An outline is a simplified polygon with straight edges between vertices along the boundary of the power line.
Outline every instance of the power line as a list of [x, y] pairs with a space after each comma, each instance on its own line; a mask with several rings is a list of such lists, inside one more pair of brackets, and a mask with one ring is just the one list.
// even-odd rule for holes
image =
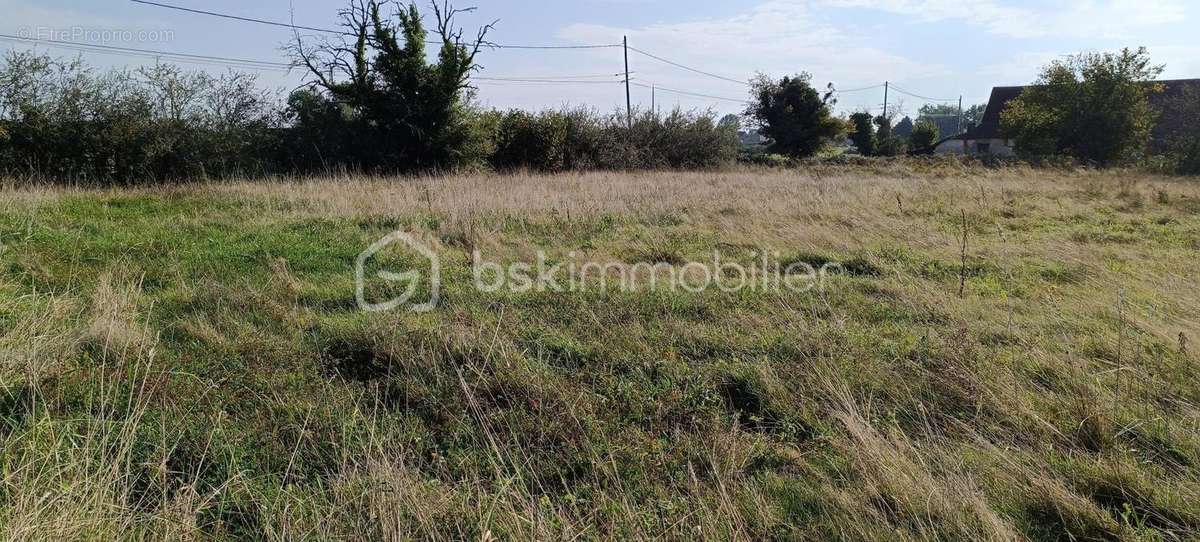
[[471, 76], [470, 80], [505, 82], [545, 83], [556, 84], [601, 84], [610, 85], [616, 83], [620, 83], [623, 81], [613, 80], [607, 81], [554, 79], [538, 78], [500, 77]]
[[498, 49], [535, 50], [568, 50], [591, 49], [620, 48], [622, 44], [601, 44], [579, 45], [555, 46], [531, 45], [512, 45], [489, 43], [486, 46]]
[[307, 30], [326, 33], [337, 34], [342, 34], [346, 33], [342, 31], [313, 27], [296, 25], [286, 23], [266, 20], [196, 9], [144, 0], [129, 0], [136, 3], [204, 15], [247, 22], [287, 28], [295, 30]]
[[718, 96], [680, 90], [664, 87], [653, 84], [634, 82], [629, 83], [635, 86], [688, 96], [713, 99], [741, 103], [745, 103], [746, 99], [741, 99]]
[[[212, 11], [195, 9], [191, 8], [147, 0], [129, 0], [135, 3], [203, 15], [297, 30], [306, 30], [331, 34], [344, 35], [350, 35], [348, 32], [324, 28], [296, 25], [275, 21], [240, 16]], [[491, 43], [484, 43], [489, 47], [499, 49], [537, 49], [541, 50], [562, 49], [595, 49], [620, 47], [620, 44], [595, 44], [560, 46], [540, 45], [511, 45]], [[426, 40], [427, 44], [442, 45], [441, 41]], [[426, 29], [427, 34], [433, 32]]]
[[530, 79], [540, 80], [541, 79], [588, 79], [605, 78], [622, 77], [624, 74], [613, 74], [574, 75], [524, 75], [504, 76], [506, 77]]
[[928, 100], [934, 102], [953, 102], [957, 100], [957, 98], [949, 99], [941, 99], [928, 97], [913, 93], [897, 86], [892, 83], [891, 88], [903, 94], [921, 99]]
[[849, 89], [841, 90], [843, 89], [834, 89], [839, 93], [850, 93], [864, 91], [872, 90], [882, 88], [885, 86], [882, 84], [872, 86]]
[[187, 62], [222, 65], [245, 68], [277, 70], [285, 71], [292, 68], [292, 64], [257, 60], [151, 50], [106, 45], [72, 42], [48, 39], [30, 38], [5, 34], [0, 34], [0, 40], [11, 42], [32, 43], [41, 43], [51, 46], [87, 52], [98, 52], [146, 58], [167, 58]]
[[[242, 68], [286, 71], [293, 68], [293, 64], [285, 63], [194, 54], [160, 51], [32, 38], [0, 34], [0, 40], [39, 43], [87, 52], [98, 52], [149, 58], [167, 58], [190, 63], [225, 65]], [[134, 3], [208, 16], [298, 30], [306, 30], [347, 36], [346, 32], [324, 28], [312, 27], [191, 8], [148, 0], [129, 0]], [[596, 75], [570, 76], [473, 77], [481, 81], [547, 83], [585, 82], [568, 80], [611, 76], [605, 73]], [[510, 45], [484, 42], [484, 46], [496, 49], [539, 50], [581, 50], [623, 47], [623, 44], [588, 44], [559, 46], [547, 45]], [[663, 63], [704, 76], [728, 82], [751, 86], [748, 82], [724, 76], [679, 63], [634, 47], [627, 47], [636, 53]], [[744, 100], [648, 85], [639, 83], [640, 87], [657, 88], [670, 93], [742, 103]], [[934, 102], [953, 102], [955, 99], [940, 99], [923, 96], [892, 85], [899, 93]], [[886, 85], [874, 85], [865, 87], [840, 90], [834, 89], [839, 93], [863, 92], [878, 89]], [[425, 41], [431, 44], [441, 44], [441, 41]], [[605, 81], [585, 81], [595, 83], [608, 83]]]
[[[85, 52], [158, 59], [163, 58], [189, 63], [216, 65], [255, 70], [289, 71], [295, 67], [286, 63], [249, 59], [142, 49], [96, 44], [92, 44], [0, 34], [0, 41], [40, 44]], [[586, 80], [607, 77], [618, 77], [623, 74], [584, 74], [580, 75], [548, 75], [495, 77], [474, 75], [471, 79], [482, 81], [545, 84], [604, 84], [619, 83], [623, 81]], [[681, 95], [742, 103], [746, 100], [663, 87], [649, 83], [631, 82], [632, 85]], [[951, 102], [955, 100], [933, 98], [916, 94], [892, 85], [893, 89], [907, 95], [936, 102]], [[883, 87], [883, 84], [874, 86], [836, 91], [842, 93], [865, 91]], [[631, 47], [629, 49], [646, 54]]]
[[689, 71], [717, 79], [740, 84], [750, 86], [748, 82], [730, 78], [701, 70], [672, 61], [633, 47], [627, 49], [648, 57], [673, 66]]
[[[204, 64], [211, 64], [242, 68], [277, 70], [290, 70], [293, 66], [289, 64], [266, 61], [150, 50], [103, 45], [24, 37], [0, 34], [0, 41], [27, 43], [41, 43], [54, 47], [59, 47], [84, 52], [110, 54], [143, 58], [165, 58]], [[484, 76], [472, 76], [471, 79], [483, 81], [540, 83], [561, 83], [610, 84], [620, 82], [616, 80], [602, 81], [589, 79], [617, 77], [621, 74], [581, 74], [577, 75], [545, 75], [494, 77]]]

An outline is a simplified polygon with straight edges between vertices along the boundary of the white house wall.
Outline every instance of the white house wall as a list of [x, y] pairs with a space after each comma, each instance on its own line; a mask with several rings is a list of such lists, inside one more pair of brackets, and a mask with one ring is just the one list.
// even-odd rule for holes
[[934, 150], [934, 153], [938, 155], [963, 155], [967, 154], [964, 140], [956, 139], [948, 139], [937, 145]]
[[[935, 148], [934, 153], [941, 155], [972, 155], [1011, 156], [1015, 155], [1011, 140], [995, 138], [997, 139], [953, 139], [944, 141]], [[979, 143], [989, 144], [989, 151], [985, 153], [980, 153], [976, 150]]]

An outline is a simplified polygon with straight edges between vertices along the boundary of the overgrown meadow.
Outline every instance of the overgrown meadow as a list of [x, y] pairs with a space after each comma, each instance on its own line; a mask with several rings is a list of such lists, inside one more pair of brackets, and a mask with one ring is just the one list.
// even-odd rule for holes
[[[237, 182], [129, 189], [5, 188], [0, 193], [0, 537], [7, 540], [181, 539], [340, 540], [468, 539], [1095, 540], [1194, 540], [1200, 533], [1200, 357], [1200, 186], [1185, 180], [1126, 172], [1067, 172], [910, 165], [876, 169], [815, 166], [799, 170], [309, 179], [277, 183]], [[537, 251], [596, 262], [675, 263], [721, 255], [748, 262], [766, 249], [794, 262], [843, 262], [845, 271], [814, 291], [676, 291], [480, 292], [471, 287], [472, 251], [496, 261], [529, 261]], [[367, 245], [395, 230], [409, 231], [436, 250], [443, 265], [442, 304], [431, 313], [362, 313], [355, 303], [354, 262]]]

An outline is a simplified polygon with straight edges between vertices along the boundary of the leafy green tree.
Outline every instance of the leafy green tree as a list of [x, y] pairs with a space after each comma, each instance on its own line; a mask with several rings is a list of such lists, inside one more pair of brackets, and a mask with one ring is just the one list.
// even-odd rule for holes
[[481, 27], [473, 39], [464, 41], [462, 31], [454, 27], [455, 16], [464, 12], [447, 4], [431, 3], [436, 27], [432, 33], [439, 48], [434, 62], [430, 62], [426, 50], [427, 35], [420, 11], [415, 4], [402, 5], [398, 3], [390, 14], [385, 14], [382, 0], [354, 0], [341, 13], [344, 34], [340, 39], [311, 46], [298, 37], [291, 50], [300, 65], [306, 68], [312, 80], [311, 86], [333, 102], [346, 108], [346, 120], [355, 139], [345, 147], [353, 151], [349, 159], [363, 167], [379, 170], [417, 170], [460, 165], [471, 144], [470, 113], [467, 109], [470, 73], [476, 69], [475, 59], [492, 25]]
[[542, 171], [561, 171], [591, 169], [612, 169], [616, 170], [673, 168], [688, 169], [713, 168], [733, 163], [737, 158], [739, 147], [736, 125], [728, 121], [722, 122], [710, 111], [684, 111], [678, 108], [663, 114], [652, 111], [634, 111], [632, 127], [628, 126], [625, 114], [600, 115], [589, 108], [544, 111], [535, 113], [518, 110], [495, 112], [494, 149], [489, 158], [491, 165], [498, 170], [528, 169]]
[[852, 130], [849, 136], [849, 138], [863, 156], [874, 156], [876, 153], [876, 142], [875, 129], [872, 115], [867, 112], [859, 112], [851, 115], [849, 120], [852, 126]]
[[327, 171], [344, 164], [345, 159], [355, 153], [352, 147], [355, 137], [353, 132], [352, 113], [349, 108], [342, 105], [325, 95], [310, 88], [301, 88], [292, 92], [287, 101], [286, 118], [291, 128], [287, 132], [287, 142], [284, 147], [289, 150], [284, 158], [293, 169], [304, 171]]
[[890, 112], [887, 116], [881, 115], [876, 117], [874, 121], [877, 127], [876, 136], [876, 153], [880, 156], [898, 156], [905, 153], [905, 144], [904, 139], [898, 137], [894, 134], [892, 114]]
[[[927, 120], [936, 124], [940, 134], [958, 134], [960, 129], [960, 113], [957, 105], [943, 104], [926, 104], [919, 108], [917, 122]], [[986, 109], [986, 104], [976, 104], [964, 109], [961, 114], [961, 130], [965, 131], [979, 125]]]
[[877, 138], [882, 141], [883, 140], [892, 137], [892, 124], [893, 118], [889, 115], [882, 115], [875, 117], [874, 121], [877, 128]]
[[906, 142], [902, 139], [894, 136], [890, 136], [879, 141], [877, 153], [880, 156], [891, 157], [903, 155], [907, 149]]
[[920, 120], [914, 127], [911, 135], [909, 138], [909, 147], [911, 152], [915, 154], [932, 154], [939, 137], [939, 131], [937, 125], [927, 120]]
[[739, 115], [731, 114], [727, 114], [721, 118], [718, 124], [720, 127], [725, 128], [732, 129], [732, 131], [737, 132], [742, 127], [742, 121]]
[[963, 120], [962, 125], [963, 130], [967, 130], [979, 126], [982, 122], [988, 104], [984, 103], [985, 104], [976, 104], [966, 108], [963, 112]]
[[259, 90], [252, 75], [232, 73], [217, 77], [164, 64], [137, 70], [95, 71], [79, 60], [63, 61], [35, 53], [11, 53], [0, 61], [0, 125], [4, 126], [7, 141], [0, 149], [0, 174], [26, 175], [58, 180], [97, 184], [120, 184], [261, 173], [271, 168], [278, 145], [280, 123], [275, 98]]
[[1116, 53], [1087, 53], [1054, 62], [1044, 67], [1035, 85], [1028, 87], [1002, 111], [1002, 129], [1014, 140], [1018, 154], [1030, 157], [1041, 157], [1059, 154], [1104, 166], [1136, 159], [1144, 151], [1157, 116], [1147, 100], [1150, 94], [1161, 90], [1161, 86], [1149, 83], [1162, 73], [1162, 66], [1152, 64], [1145, 47], [1137, 50], [1124, 49]]
[[559, 111], [546, 111], [539, 115], [520, 110], [511, 110], [502, 116], [497, 128], [496, 149], [491, 158], [493, 166], [504, 171], [522, 167], [543, 171], [559, 171], [565, 168], [566, 143], [570, 132], [570, 117]]
[[797, 75], [785, 77], [778, 81], [761, 74], [752, 81], [751, 100], [745, 114], [759, 123], [764, 134], [774, 141], [768, 151], [795, 157], [808, 157], [817, 153], [828, 140], [840, 134], [844, 127], [843, 123], [831, 115], [832, 91], [822, 94], [811, 86], [811, 76], [805, 72]]
[[914, 122], [910, 117], [906, 116], [901, 119], [901, 120], [893, 129], [893, 134], [898, 137], [904, 138], [908, 138], [912, 135], [914, 128]]
[[957, 116], [959, 112], [957, 106], [943, 103], [930, 103], [921, 106], [918, 110], [918, 118], [922, 117], [941, 116]]
[[1178, 173], [1188, 175], [1200, 175], [1200, 87], [1190, 86], [1179, 95], [1171, 98], [1164, 108], [1172, 112], [1172, 119], [1163, 119], [1167, 126], [1165, 137], [1166, 141], [1166, 151], [1174, 162]]

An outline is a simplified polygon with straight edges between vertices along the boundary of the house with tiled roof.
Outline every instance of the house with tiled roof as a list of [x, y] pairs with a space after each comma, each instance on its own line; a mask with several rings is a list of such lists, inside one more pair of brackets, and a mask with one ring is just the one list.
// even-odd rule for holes
[[[994, 87], [986, 109], [979, 125], [961, 134], [944, 139], [935, 146], [935, 154], [958, 154], [976, 156], [1011, 156], [1015, 154], [1013, 141], [1005, 136], [1001, 129], [1001, 114], [1011, 101], [1018, 97], [1026, 87], [1022, 86]], [[1179, 97], [1189, 88], [1200, 89], [1200, 79], [1185, 79], [1179, 80], [1158, 81], [1163, 87], [1162, 91], [1150, 95], [1150, 104], [1161, 113], [1151, 136], [1151, 149], [1161, 148], [1170, 133], [1178, 129], [1177, 122], [1179, 116], [1173, 112]]]

